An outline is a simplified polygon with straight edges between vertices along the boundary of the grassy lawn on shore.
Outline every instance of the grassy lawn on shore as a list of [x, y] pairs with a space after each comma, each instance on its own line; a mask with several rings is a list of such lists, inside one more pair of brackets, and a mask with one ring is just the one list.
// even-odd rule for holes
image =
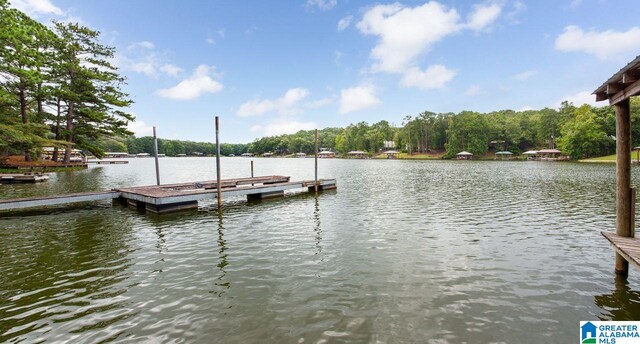
[[[613, 154], [612, 155], [597, 157], [586, 159], [579, 160], [579, 162], [598, 163], [615, 163], [616, 161], [616, 156], [617, 155]], [[630, 159], [633, 161], [637, 160], [637, 152], [632, 152], [630, 155]]]

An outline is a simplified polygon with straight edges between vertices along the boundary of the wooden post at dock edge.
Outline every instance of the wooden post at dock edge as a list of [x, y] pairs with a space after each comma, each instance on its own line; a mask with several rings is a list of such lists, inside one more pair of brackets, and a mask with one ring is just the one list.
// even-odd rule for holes
[[251, 178], [254, 178], [254, 163], [252, 159], [251, 162]]
[[220, 154], [219, 131], [219, 117], [215, 115], [215, 123], [216, 145], [216, 178], [217, 182], [216, 186], [217, 190], [217, 202], [219, 209], [222, 205], [221, 190], [221, 186], [220, 163]]
[[159, 164], [158, 155], [158, 141], [156, 133], [156, 126], [153, 126], [153, 131], [154, 149], [155, 165], [156, 177], [157, 185], [160, 185]]
[[[622, 237], [630, 237], [632, 233], [631, 224], [631, 197], [630, 168], [631, 162], [630, 155], [631, 151], [630, 128], [630, 113], [629, 98], [615, 104], [616, 120], [616, 168], [617, 182], [616, 217], [616, 234]], [[617, 274], [625, 276], [628, 275], [628, 262], [621, 254], [616, 253], [616, 257], [615, 270]]]
[[318, 190], [318, 131], [319, 130], [315, 129], [315, 146], [314, 150], [315, 160], [315, 178], [314, 189], [317, 194]]

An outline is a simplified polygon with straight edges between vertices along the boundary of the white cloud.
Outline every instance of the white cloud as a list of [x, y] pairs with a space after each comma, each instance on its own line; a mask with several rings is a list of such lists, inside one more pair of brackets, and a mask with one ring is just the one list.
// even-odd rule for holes
[[533, 110], [532, 106], [526, 105], [520, 108], [521, 109], [516, 110], [516, 112], [520, 112]]
[[595, 107], [602, 107], [608, 105], [608, 102], [604, 101], [596, 102], [595, 99], [595, 95], [593, 95], [588, 91], [583, 91], [575, 94], [566, 96], [559, 100], [554, 104], [554, 107], [559, 108], [562, 102], [563, 101], [567, 101], [578, 107], [584, 104], [588, 104]]
[[378, 5], [365, 12], [362, 19], [356, 26], [363, 34], [379, 36], [379, 40], [376, 46], [372, 49], [370, 56], [376, 61], [372, 68], [373, 72], [401, 73], [414, 64], [417, 57], [430, 49], [433, 44], [454, 33], [460, 29], [458, 12], [454, 9], [449, 9], [437, 2], [433, 1], [413, 8], [405, 7], [397, 3], [386, 5]]
[[497, 20], [500, 14], [502, 9], [500, 5], [494, 3], [492, 4], [482, 4], [474, 5], [474, 9], [468, 17], [466, 27], [472, 30], [477, 31], [484, 29]]
[[337, 4], [337, 0], [307, 0], [307, 6], [310, 7], [316, 7], [321, 10], [329, 10], [336, 6]]
[[558, 36], [555, 42], [555, 49], [568, 52], [582, 52], [594, 55], [599, 58], [604, 60], [617, 55], [627, 55], [632, 54], [640, 49], [640, 27], [633, 27], [627, 31], [623, 32], [610, 30], [599, 32], [595, 30], [583, 31], [579, 26], [567, 26], [562, 34]]
[[147, 49], [151, 50], [155, 48], [155, 46], [152, 42], [146, 41], [142, 41], [138, 42], [135, 42], [129, 45], [127, 49], [129, 50], [142, 49]]
[[572, 0], [570, 4], [570, 7], [573, 9], [577, 8], [581, 4], [583, 0]]
[[255, 133], [260, 131], [264, 128], [260, 125], [254, 125], [250, 128], [250, 132]]
[[215, 40], [212, 38], [208, 38], [204, 41], [207, 41], [205, 42], [211, 45], [215, 44]]
[[217, 31], [218, 35], [222, 38], [225, 38], [226, 30], [224, 29], [220, 29]]
[[292, 134], [297, 132], [301, 130], [311, 130], [317, 128], [316, 123], [312, 122], [305, 122], [286, 120], [278, 120], [273, 122], [269, 123], [265, 126], [258, 129], [263, 131], [265, 135], [270, 136], [285, 134]]
[[11, 0], [10, 2], [12, 6], [21, 11], [29, 15], [47, 14], [51, 14], [61, 16], [65, 14], [60, 8], [56, 6], [49, 0]]
[[339, 114], [345, 114], [377, 106], [381, 104], [381, 101], [375, 96], [375, 88], [372, 86], [359, 86], [341, 90], [339, 110]]
[[538, 71], [536, 70], [528, 70], [514, 75], [513, 78], [517, 80], [522, 81], [526, 80], [538, 74]]
[[451, 70], [441, 65], [434, 65], [423, 71], [416, 67], [413, 67], [407, 70], [401, 80], [401, 85], [405, 87], [416, 87], [425, 90], [430, 89], [441, 88], [454, 78], [457, 73], [455, 70]]
[[475, 85], [474, 85], [470, 87], [463, 93], [467, 96], [471, 96], [470, 97], [478, 95], [481, 93], [481, 89], [479, 86]]
[[342, 31], [349, 27], [353, 19], [353, 17], [354, 16], [350, 15], [343, 18], [339, 21], [337, 25], [337, 29], [338, 31]]
[[143, 121], [137, 120], [139, 121], [129, 122], [128, 121], [127, 128], [129, 131], [133, 132], [136, 137], [150, 136], [152, 135], [153, 127], [149, 125], [148, 125]]
[[172, 64], [164, 64], [164, 65], [160, 67], [160, 70], [166, 74], [173, 77], [177, 77], [182, 71], [183, 73], [183, 69], [179, 67]]
[[520, 22], [518, 18], [518, 15], [526, 10], [527, 8], [526, 4], [521, 0], [517, 0], [513, 2], [511, 6], [511, 10], [506, 14], [507, 19], [512, 23], [517, 24]]
[[303, 88], [294, 88], [286, 91], [282, 97], [273, 100], [267, 99], [262, 100], [258, 99], [254, 99], [241, 104], [236, 113], [237, 116], [242, 117], [258, 116], [266, 113], [273, 112], [283, 115], [292, 115], [301, 113], [300, 102], [309, 95], [309, 91]]
[[156, 91], [156, 94], [162, 97], [177, 100], [189, 100], [197, 98], [207, 93], [217, 93], [223, 90], [223, 85], [211, 77], [215, 71], [215, 66], [199, 65], [194, 71], [192, 75], [188, 78], [183, 80], [173, 87]]

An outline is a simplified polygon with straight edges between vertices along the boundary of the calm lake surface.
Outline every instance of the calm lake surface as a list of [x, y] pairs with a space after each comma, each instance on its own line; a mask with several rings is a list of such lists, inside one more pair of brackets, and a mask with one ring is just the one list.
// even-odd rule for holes
[[[313, 343], [365, 342], [503, 343], [577, 342], [580, 320], [640, 320], [640, 273], [632, 269], [628, 282], [616, 281], [613, 271], [614, 252], [599, 231], [615, 229], [615, 165], [526, 162], [389, 161], [320, 160], [320, 177], [337, 177], [339, 190], [313, 195], [292, 195], [281, 199], [248, 203], [240, 198], [226, 201], [221, 214], [213, 202], [203, 203], [198, 211], [156, 216], [102, 202], [71, 208], [0, 215], [0, 342], [94, 342]], [[53, 175], [49, 182], [36, 185], [1, 185], [1, 198], [9, 198], [155, 184], [153, 159], [131, 159], [128, 165], [94, 166], [85, 171]], [[214, 180], [215, 162], [213, 158], [164, 158], [160, 160], [162, 183]], [[313, 159], [255, 159], [255, 175], [290, 175], [292, 180], [313, 179]], [[249, 158], [222, 158], [223, 178], [249, 176]], [[640, 169], [634, 166], [632, 183], [637, 185]]]

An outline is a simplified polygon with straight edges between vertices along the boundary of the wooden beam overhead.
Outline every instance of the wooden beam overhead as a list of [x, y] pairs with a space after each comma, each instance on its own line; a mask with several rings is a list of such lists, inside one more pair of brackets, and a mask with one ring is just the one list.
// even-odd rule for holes
[[617, 84], [608, 84], [606, 88], [606, 93], [609, 94], [615, 94], [621, 91], [623, 88], [621, 85]]
[[600, 92], [595, 94], [596, 96], [596, 101], [602, 101], [608, 99], [608, 98], [607, 94], [603, 92]]
[[632, 83], [638, 80], [638, 72], [636, 71], [630, 71], [623, 74], [621, 82], [624, 84]]
[[636, 95], [640, 94], [640, 80], [638, 80], [617, 93], [609, 98], [609, 101], [610, 105], [614, 105], [624, 100]]

